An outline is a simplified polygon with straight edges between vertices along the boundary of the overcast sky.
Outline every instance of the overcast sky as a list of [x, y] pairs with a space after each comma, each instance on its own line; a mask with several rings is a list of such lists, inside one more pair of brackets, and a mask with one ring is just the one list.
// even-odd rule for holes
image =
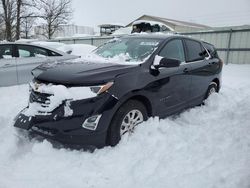
[[127, 24], [142, 15], [147, 14], [162, 17], [186, 21], [190, 21], [211, 26], [228, 26], [235, 25], [250, 24], [250, 0], [209, 0], [205, 1], [199, 0], [73, 0], [73, 6], [74, 14], [72, 22], [78, 25], [97, 26], [98, 24], [109, 23], [120, 23]]

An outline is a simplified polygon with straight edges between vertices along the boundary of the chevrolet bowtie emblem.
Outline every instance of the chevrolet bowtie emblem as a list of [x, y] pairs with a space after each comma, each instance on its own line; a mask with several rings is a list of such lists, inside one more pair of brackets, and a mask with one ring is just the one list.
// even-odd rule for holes
[[40, 85], [41, 84], [36, 83], [34, 84], [35, 90], [39, 90], [38, 89]]

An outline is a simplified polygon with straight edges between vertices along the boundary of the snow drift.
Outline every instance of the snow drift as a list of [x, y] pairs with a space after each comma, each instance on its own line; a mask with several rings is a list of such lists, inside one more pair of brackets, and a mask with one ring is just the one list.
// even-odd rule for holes
[[12, 125], [13, 119], [18, 112], [28, 104], [28, 85], [15, 86], [0, 88], [0, 173], [0, 188], [7, 188], [37, 188], [100, 187], [117, 187], [121, 188], [134, 187], [144, 187], [201, 188], [250, 188], [250, 80], [249, 76], [250, 70], [250, 65], [229, 65], [224, 67], [223, 78], [223, 85], [220, 93], [212, 95], [207, 101], [205, 105], [190, 109], [177, 116], [173, 116], [162, 120], [153, 117], [138, 127], [132, 136], [125, 136], [115, 148], [108, 147], [98, 150], [93, 153], [79, 151], [53, 148], [48, 141], [30, 141], [20, 136]]

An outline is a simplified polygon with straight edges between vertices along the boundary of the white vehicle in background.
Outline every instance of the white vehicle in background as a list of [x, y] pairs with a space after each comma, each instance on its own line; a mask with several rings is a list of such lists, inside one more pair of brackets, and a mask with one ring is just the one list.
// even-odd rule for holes
[[90, 53], [97, 48], [95, 46], [88, 44], [66, 44], [58, 42], [40, 41], [34, 41], [30, 43], [33, 44], [47, 47], [54, 48], [58, 50], [62, 51], [68, 54], [70, 54], [80, 56], [82, 57]]
[[31, 70], [43, 63], [47, 63], [57, 61], [62, 61], [74, 59], [78, 58], [79, 56], [68, 54], [54, 48], [47, 47], [40, 45], [25, 43], [15, 42], [17, 43], [0, 43], [0, 86], [7, 86], [27, 83], [32, 79]]

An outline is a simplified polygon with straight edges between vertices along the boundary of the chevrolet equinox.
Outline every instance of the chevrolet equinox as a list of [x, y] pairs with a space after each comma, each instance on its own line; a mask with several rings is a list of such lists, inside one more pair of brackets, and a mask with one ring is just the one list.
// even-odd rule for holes
[[223, 63], [218, 56], [214, 46], [206, 42], [179, 35], [143, 34], [137, 34], [114, 39], [106, 43], [78, 62], [64, 62], [43, 64], [32, 71], [34, 78], [30, 85], [30, 92], [29, 105], [16, 116], [14, 126], [26, 130], [30, 133], [64, 145], [73, 146], [101, 148], [107, 145], [115, 146], [124, 134], [132, 133], [136, 125], [141, 123], [151, 117], [157, 116], [161, 118], [180, 112], [185, 109], [199, 105], [212, 93], [219, 92], [221, 84], [221, 72]]

